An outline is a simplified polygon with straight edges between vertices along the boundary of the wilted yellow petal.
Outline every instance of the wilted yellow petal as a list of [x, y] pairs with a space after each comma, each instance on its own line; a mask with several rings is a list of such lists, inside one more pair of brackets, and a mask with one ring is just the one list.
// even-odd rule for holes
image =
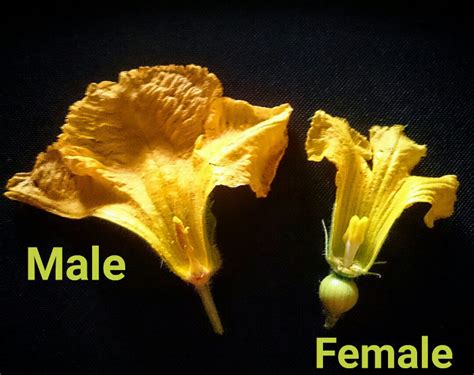
[[[287, 104], [272, 108], [256, 107], [245, 102], [222, 97], [222, 87], [217, 77], [200, 66], [166, 66], [144, 67], [121, 73], [118, 82], [104, 82], [89, 85], [84, 98], [72, 105], [58, 140], [39, 156], [32, 171], [28, 173], [18, 173], [8, 181], [6, 196], [35, 206], [68, 218], [98, 217], [111, 221], [132, 231], [144, 238], [178, 276], [200, 288], [200, 294], [207, 290], [207, 282], [220, 265], [219, 254], [212, 240], [212, 215], [208, 209], [208, 196], [216, 185], [235, 186], [248, 185], [260, 197], [266, 196], [280, 160], [287, 145], [287, 124], [292, 108]], [[206, 306], [213, 301], [204, 301]]]
[[[373, 126], [370, 130], [370, 141], [349, 126], [346, 120], [330, 116], [322, 111], [317, 111], [314, 116], [308, 134], [306, 146], [309, 160], [320, 161], [325, 157], [335, 164], [337, 168], [336, 183], [337, 189], [327, 256], [328, 261], [336, 271], [347, 277], [355, 277], [368, 272], [375, 260], [392, 225], [405, 209], [418, 201], [433, 205], [425, 217], [426, 226], [432, 227], [434, 220], [451, 216], [453, 210], [458, 182], [455, 175], [450, 175], [434, 178], [410, 176], [410, 172], [426, 154], [426, 147], [415, 143], [403, 134], [404, 127], [399, 125], [389, 127]], [[357, 248], [350, 265], [347, 264], [348, 248], [353, 250]], [[356, 228], [362, 221], [362, 217], [366, 221], [360, 231]], [[371, 159], [372, 165], [367, 164]]]

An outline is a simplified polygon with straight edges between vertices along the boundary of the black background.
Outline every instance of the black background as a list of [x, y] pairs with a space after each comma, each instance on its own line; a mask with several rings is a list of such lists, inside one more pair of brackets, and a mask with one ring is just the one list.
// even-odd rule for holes
[[[473, 372], [472, 205], [473, 112], [472, 41], [466, 11], [452, 2], [441, 7], [428, 2], [391, 5], [335, 3], [309, 7], [308, 3], [295, 3], [295, 7], [234, 5], [202, 8], [184, 2], [174, 6], [152, 6], [134, 2], [125, 8], [115, 3], [98, 8], [97, 4], [30, 7], [20, 2], [1, 16], [0, 152], [2, 185], [16, 172], [31, 170], [35, 156], [56, 138], [70, 104], [81, 98], [88, 83], [116, 79], [119, 72], [144, 65], [193, 63], [206, 66], [221, 79], [226, 95], [265, 107], [288, 102], [295, 108], [289, 124], [290, 143], [267, 199], [256, 199], [247, 187], [235, 189], [216, 188], [214, 210], [218, 221], [217, 241], [225, 263], [214, 279], [213, 294], [226, 330], [222, 338], [213, 333], [195, 292], [163, 267], [144, 241], [123, 229], [98, 219], [68, 220], [4, 198], [0, 199], [0, 374], [132, 374], [189, 373], [198, 374], [247, 372], [306, 374], [315, 373], [315, 337], [336, 336], [340, 344], [420, 345], [421, 335], [428, 335], [432, 345], [448, 344], [454, 352], [454, 367], [442, 373], [469, 374]], [[407, 134], [419, 143], [428, 143], [428, 156], [415, 170], [416, 174], [434, 176], [456, 173], [461, 183], [454, 217], [437, 222], [431, 231], [421, 221], [427, 205], [417, 205], [406, 211], [393, 227], [379, 258], [389, 262], [374, 269], [384, 277], [359, 279], [359, 304], [330, 332], [322, 328], [323, 319], [317, 296], [317, 284], [329, 271], [322, 254], [324, 241], [321, 219], [329, 220], [335, 193], [333, 164], [307, 162], [303, 145], [311, 116], [317, 108], [347, 119], [365, 135], [372, 124], [407, 124]], [[127, 265], [126, 278], [119, 282], [27, 281], [27, 246], [38, 246], [44, 255], [54, 246], [63, 246], [65, 258], [73, 254], [89, 254], [93, 244], [100, 245], [102, 259], [111, 254], [122, 255]], [[332, 359], [320, 373], [346, 373]]]

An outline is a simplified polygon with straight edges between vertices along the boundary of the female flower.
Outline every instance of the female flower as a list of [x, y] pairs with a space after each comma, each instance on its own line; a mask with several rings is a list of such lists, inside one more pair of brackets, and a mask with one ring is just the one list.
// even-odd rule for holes
[[344, 119], [333, 117], [322, 111], [316, 111], [307, 137], [306, 148], [309, 160], [318, 162], [326, 158], [337, 166], [336, 183], [337, 190], [328, 245], [326, 251], [326, 258], [334, 273], [321, 283], [320, 295], [327, 314], [326, 326], [330, 327], [335, 324], [340, 315], [354, 306], [357, 300], [357, 288], [352, 279], [369, 273], [386, 238], [392, 225], [405, 209], [418, 202], [430, 203], [431, 207], [424, 218], [425, 224], [432, 229], [435, 220], [452, 216], [458, 182], [456, 176], [450, 175], [434, 178], [428, 177], [410, 176], [410, 172], [426, 154], [426, 147], [417, 144], [404, 135], [404, 127], [399, 125], [391, 126], [374, 126], [370, 129], [369, 140], [350, 127]]

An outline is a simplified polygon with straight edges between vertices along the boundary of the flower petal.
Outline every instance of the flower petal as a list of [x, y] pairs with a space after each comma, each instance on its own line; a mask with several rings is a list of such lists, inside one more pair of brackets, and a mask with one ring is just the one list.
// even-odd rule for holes
[[406, 208], [417, 202], [424, 202], [432, 204], [432, 208], [425, 217], [425, 221], [429, 227], [432, 227], [434, 218], [447, 217], [452, 215], [458, 182], [455, 176], [445, 176], [437, 178], [410, 176], [412, 170], [426, 154], [426, 147], [415, 143], [404, 134], [404, 127], [399, 125], [388, 127], [373, 126], [370, 131], [370, 142], [373, 149], [373, 156], [372, 177], [363, 198], [363, 202], [359, 210], [360, 214], [364, 215], [370, 218], [365, 242], [360, 248], [356, 259], [365, 271], [369, 270], [376, 258], [393, 224]]
[[336, 181], [337, 191], [333, 213], [328, 257], [343, 257], [345, 252], [345, 245], [343, 237], [348, 227], [351, 218], [356, 214], [360, 199], [363, 195], [367, 184], [370, 178], [371, 172], [366, 161], [372, 157], [370, 145], [366, 138], [349, 126], [348, 122], [344, 119], [333, 117], [322, 111], [318, 110], [313, 117], [306, 141], [306, 150], [310, 161], [320, 161], [325, 157], [337, 166]]
[[430, 203], [431, 207], [424, 217], [424, 222], [429, 228], [433, 227], [436, 220], [449, 217], [454, 213], [454, 204], [456, 200], [456, 191], [459, 185], [456, 175], [446, 175], [441, 177], [435, 178], [414, 176], [410, 176], [404, 183], [401, 194], [405, 194], [405, 209], [416, 203]]
[[95, 208], [102, 205], [120, 202], [125, 199], [120, 192], [107, 185], [95, 180], [89, 176], [75, 175], [65, 165], [63, 158], [58, 150], [50, 146], [47, 151], [38, 155], [34, 168], [31, 172], [18, 173], [9, 180], [6, 186], [7, 190], [5, 194], [8, 198], [24, 202], [64, 217], [79, 219], [91, 215]]
[[199, 153], [212, 166], [213, 172], [214, 184], [235, 187], [248, 184], [258, 197], [263, 197], [267, 195], [278, 165], [288, 144], [286, 125], [293, 108], [286, 104], [273, 108], [268, 108], [253, 106], [246, 102], [225, 98], [220, 100], [216, 100], [212, 109], [212, 114], [205, 126], [205, 133]]
[[457, 178], [453, 175], [446, 175], [434, 178], [430, 177], [411, 176], [405, 179], [400, 187], [389, 201], [385, 207], [385, 214], [378, 216], [377, 221], [373, 222], [371, 232], [367, 234], [365, 244], [358, 255], [358, 261], [364, 266], [364, 270], [368, 271], [373, 264], [393, 224], [405, 209], [416, 203], [430, 203], [431, 207], [423, 219], [428, 228], [432, 228], [435, 220], [442, 218], [446, 218], [452, 215], [454, 211], [454, 205], [456, 198], [456, 191], [459, 185]]
[[206, 69], [193, 65], [185, 66], [167, 66], [144, 67], [121, 73], [118, 82], [105, 82], [90, 84], [83, 99], [72, 105], [57, 146], [60, 148], [67, 145], [71, 153], [82, 155], [86, 152], [107, 166], [137, 163], [156, 149], [178, 153], [188, 152], [192, 150], [195, 140], [201, 133], [211, 105], [214, 100], [222, 95], [222, 87], [217, 77]]

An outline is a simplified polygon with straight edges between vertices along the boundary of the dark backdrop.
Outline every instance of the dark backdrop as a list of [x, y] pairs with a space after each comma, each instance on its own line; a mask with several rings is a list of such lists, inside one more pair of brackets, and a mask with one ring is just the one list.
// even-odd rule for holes
[[[214, 277], [213, 291], [226, 331], [223, 337], [214, 336], [195, 292], [163, 267], [142, 239], [109, 223], [95, 219], [76, 221], [64, 219], [16, 202], [0, 198], [0, 374], [153, 374], [190, 371], [194, 374], [247, 372], [309, 374], [315, 372], [315, 338], [336, 335], [341, 344], [419, 344], [421, 335], [428, 335], [433, 345], [448, 344], [454, 352], [454, 367], [443, 373], [470, 374], [473, 370], [472, 249], [472, 124], [473, 118], [472, 41], [465, 11], [452, 3], [440, 7], [427, 2], [380, 6], [368, 3], [358, 6], [341, 3], [312, 8], [301, 2], [295, 8], [234, 6], [201, 8], [187, 4], [151, 7], [134, 2], [125, 9], [116, 3], [105, 8], [89, 5], [31, 7], [22, 3], [2, 14], [1, 39], [0, 132], [1, 184], [16, 172], [31, 170], [35, 156], [56, 138], [70, 104], [81, 98], [88, 83], [116, 79], [119, 72], [143, 65], [195, 63], [206, 66], [222, 80], [226, 95], [266, 107], [288, 102], [295, 108], [289, 126], [290, 143], [267, 199], [256, 199], [247, 187], [235, 189], [219, 188], [214, 193], [218, 244], [223, 256], [223, 269]], [[428, 206], [417, 205], [407, 210], [395, 225], [379, 257], [389, 263], [376, 269], [384, 277], [359, 280], [360, 298], [358, 306], [330, 332], [325, 331], [317, 294], [317, 282], [329, 272], [323, 256], [322, 219], [329, 220], [335, 193], [333, 164], [306, 162], [304, 143], [310, 116], [320, 108], [334, 115], [345, 117], [365, 135], [371, 124], [408, 124], [407, 135], [429, 146], [428, 157], [415, 169], [416, 174], [434, 176], [456, 173], [461, 183], [455, 216], [438, 222], [431, 231], [421, 221]], [[64, 255], [89, 254], [92, 244], [100, 244], [102, 257], [119, 253], [127, 263], [126, 279], [119, 282], [27, 281], [27, 246], [39, 246], [44, 255], [54, 246], [64, 246]], [[323, 374], [345, 373], [332, 360]]]

